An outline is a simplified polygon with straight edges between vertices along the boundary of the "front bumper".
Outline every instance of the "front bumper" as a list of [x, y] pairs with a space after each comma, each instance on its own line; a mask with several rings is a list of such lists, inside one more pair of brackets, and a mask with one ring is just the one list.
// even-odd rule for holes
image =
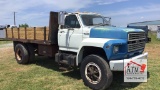
[[139, 55], [128, 59], [122, 60], [112, 60], [109, 62], [110, 66], [110, 69], [113, 71], [124, 71], [124, 62], [129, 62], [130, 60], [143, 59], [147, 59], [148, 53], [147, 52], [143, 54], [141, 54]]

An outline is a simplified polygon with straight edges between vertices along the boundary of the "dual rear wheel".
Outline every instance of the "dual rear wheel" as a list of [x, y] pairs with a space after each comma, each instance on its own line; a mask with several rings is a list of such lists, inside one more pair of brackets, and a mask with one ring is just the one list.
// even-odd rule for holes
[[26, 45], [20, 44], [16, 44], [15, 49], [15, 56], [17, 63], [22, 64], [26, 64], [30, 62], [34, 59], [35, 53], [34, 52], [34, 48], [30, 45], [24, 46]]

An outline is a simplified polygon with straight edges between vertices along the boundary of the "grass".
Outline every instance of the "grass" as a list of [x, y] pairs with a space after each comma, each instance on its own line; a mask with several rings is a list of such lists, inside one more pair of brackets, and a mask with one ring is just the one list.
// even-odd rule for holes
[[[17, 64], [14, 57], [13, 49], [12, 47], [9, 47], [5, 48], [0, 48], [0, 51], [4, 51], [0, 53], [0, 89], [3, 90], [53, 90], [90, 90], [89, 88], [84, 85], [82, 80], [80, 74], [79, 70], [69, 71], [60, 71], [57, 65], [53, 62], [55, 61], [46, 57], [36, 57], [36, 62], [35, 60], [32, 64], [26, 65], [21, 65]], [[128, 89], [135, 90], [160, 90], [160, 56], [160, 41], [156, 39], [156, 38], [155, 34], [150, 34], [151, 39], [152, 37], [152, 42], [147, 44], [146, 47], [145, 52], [149, 52], [148, 63], [148, 82], [146, 83], [124, 83], [123, 80], [123, 72], [113, 72], [114, 77], [113, 82], [109, 89], [110, 90], [130, 90]]]
[[13, 41], [7, 41], [0, 39], [0, 45], [10, 43]]

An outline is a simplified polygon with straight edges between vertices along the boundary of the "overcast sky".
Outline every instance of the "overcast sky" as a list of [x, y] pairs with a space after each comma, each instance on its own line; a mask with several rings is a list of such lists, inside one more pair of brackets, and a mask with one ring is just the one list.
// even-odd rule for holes
[[94, 12], [102, 14], [103, 16], [107, 16], [112, 17], [112, 24], [118, 26], [127, 26], [128, 23], [139, 22], [143, 21], [156, 20], [160, 20], [160, 0], [0, 0], [0, 24], [9, 24], [13, 25], [13, 13], [15, 10], [16, 14], [16, 23], [17, 25], [26, 23], [30, 25], [31, 26], [48, 26], [49, 20], [49, 12], [52, 11], [65, 11], [72, 12], [79, 11], [83, 12], [85, 11], [90, 12]]

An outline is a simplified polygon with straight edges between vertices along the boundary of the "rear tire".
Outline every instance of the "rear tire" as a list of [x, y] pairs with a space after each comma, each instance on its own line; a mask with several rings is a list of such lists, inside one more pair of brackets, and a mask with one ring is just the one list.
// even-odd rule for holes
[[27, 64], [29, 59], [29, 55], [26, 47], [22, 44], [17, 44], [15, 47], [15, 56], [17, 63], [22, 64]]
[[103, 58], [97, 55], [90, 55], [86, 57], [85, 57], [82, 63], [81, 64], [80, 73], [81, 71], [81, 76], [85, 85], [92, 89], [97, 90], [103, 90], [109, 87], [112, 82], [113, 78], [113, 76], [108, 64]]

